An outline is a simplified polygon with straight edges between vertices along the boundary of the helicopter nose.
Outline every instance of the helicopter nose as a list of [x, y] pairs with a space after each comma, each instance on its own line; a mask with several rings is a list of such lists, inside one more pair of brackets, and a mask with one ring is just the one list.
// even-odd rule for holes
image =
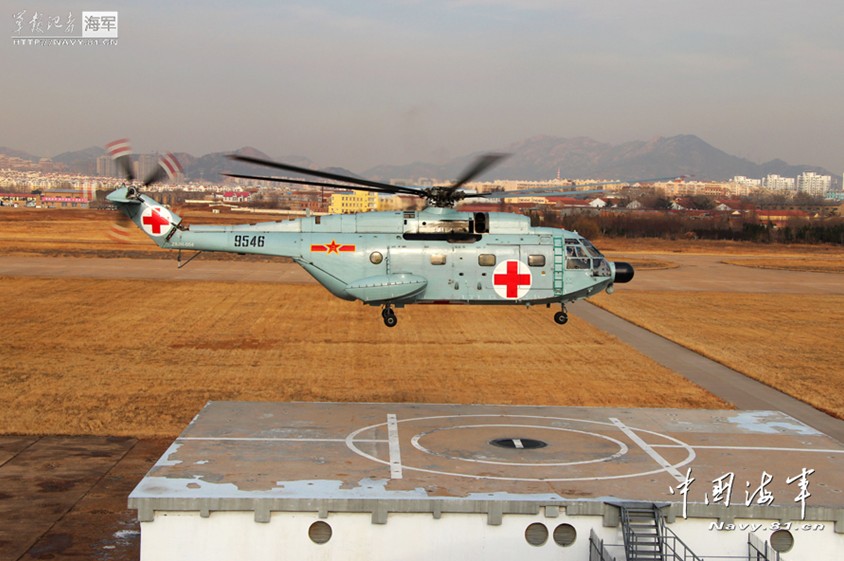
[[626, 283], [632, 280], [634, 276], [634, 269], [632, 265], [628, 263], [620, 262], [614, 262], [615, 270], [614, 283]]

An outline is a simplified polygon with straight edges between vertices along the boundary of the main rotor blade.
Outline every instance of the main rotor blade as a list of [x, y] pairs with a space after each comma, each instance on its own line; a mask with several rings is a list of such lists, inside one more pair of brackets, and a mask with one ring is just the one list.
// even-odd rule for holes
[[[259, 176], [231, 173], [221, 173], [221, 175], [238, 178], [251, 179], [263, 181], [269, 181], [323, 187], [341, 190], [355, 190], [384, 193], [384, 189], [379, 187], [372, 187], [350, 184], [344, 185], [333, 183], [328, 183], [310, 180], [301, 180], [288, 178], [265, 176]], [[414, 191], [414, 192], [408, 193], [424, 197], [424, 193]]]
[[171, 180], [176, 178], [183, 173], [183, 169], [180, 163], [174, 154], [170, 153], [166, 153], [159, 158], [158, 165], [148, 176], [143, 182], [143, 186], [146, 187], [156, 182], [161, 181], [169, 177]]
[[359, 178], [304, 168], [278, 162], [234, 154], [229, 156], [230, 159], [261, 165], [292, 172], [338, 181], [342, 181], [359, 185], [376, 188], [371, 190], [378, 190], [382, 192], [410, 194], [420, 196], [425, 196], [416, 190], [408, 187], [391, 185]]
[[154, 169], [143, 181], [143, 186], [146, 187], [152, 184], [164, 180], [167, 176], [167, 172], [159, 166]]
[[509, 156], [509, 154], [497, 153], [491, 153], [482, 156], [476, 160], [473, 166], [467, 169], [463, 174], [449, 189], [455, 190], [468, 182], [488, 169], [496, 164], [501, 160]]

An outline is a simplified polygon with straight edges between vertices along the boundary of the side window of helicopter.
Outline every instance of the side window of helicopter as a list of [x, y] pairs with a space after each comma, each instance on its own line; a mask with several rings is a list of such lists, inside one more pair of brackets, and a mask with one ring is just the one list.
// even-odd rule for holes
[[432, 265], [445, 265], [446, 263], [446, 255], [442, 254], [432, 254], [430, 260]]
[[537, 254], [533, 255], [528, 255], [528, 265], [531, 267], [544, 267], [546, 263], [546, 259], [545, 255], [541, 254]]
[[495, 266], [496, 262], [496, 256], [493, 254], [479, 254], [478, 259], [478, 266], [490, 267]]

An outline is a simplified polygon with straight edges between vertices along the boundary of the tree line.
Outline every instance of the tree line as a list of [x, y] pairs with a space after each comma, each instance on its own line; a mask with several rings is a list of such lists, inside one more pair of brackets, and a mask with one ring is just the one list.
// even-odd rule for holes
[[533, 225], [557, 227], [575, 231], [587, 238], [612, 237], [680, 239], [696, 239], [746, 241], [766, 243], [800, 243], [815, 244], [819, 243], [844, 244], [844, 217], [835, 217], [823, 219], [791, 218], [783, 225], [758, 220], [755, 213], [743, 213], [739, 216], [734, 216], [729, 213], [712, 213], [704, 215], [691, 215], [679, 212], [659, 211], [608, 211], [567, 214], [551, 209], [530, 211]]

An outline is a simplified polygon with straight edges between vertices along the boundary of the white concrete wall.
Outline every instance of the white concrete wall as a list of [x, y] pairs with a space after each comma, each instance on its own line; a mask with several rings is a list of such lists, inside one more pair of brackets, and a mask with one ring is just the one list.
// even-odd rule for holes
[[[760, 526], [751, 532], [762, 541], [768, 541], [775, 529], [783, 525], [776, 520], [762, 520], [736, 519], [733, 523], [736, 529], [712, 529], [712, 524], [718, 524], [718, 520], [678, 519], [670, 527], [698, 556], [705, 557], [712, 555], [747, 555], [748, 534], [752, 530], [745, 525]], [[793, 521], [790, 531], [794, 539], [793, 549], [781, 555], [788, 560], [839, 561], [844, 560], [844, 534], [835, 534], [833, 522], [820, 523], [812, 521]], [[823, 530], [814, 529], [817, 524], [824, 526]], [[813, 529], [803, 530], [804, 524]]]
[[[429, 514], [390, 514], [386, 525], [372, 524], [370, 514], [342, 513], [331, 514], [324, 521], [332, 527], [332, 537], [326, 544], [314, 544], [307, 535], [310, 525], [320, 519], [314, 514], [273, 513], [269, 523], [256, 523], [252, 512], [214, 512], [207, 518], [201, 518], [198, 513], [157, 512], [154, 521], [141, 523], [141, 561], [230, 561], [234, 559], [248, 559], [252, 561], [397, 561], [472, 561], [555, 560], [585, 561], [588, 557], [589, 534], [591, 528], [608, 542], [617, 543], [621, 541], [616, 529], [602, 528], [600, 517], [567, 517], [547, 518], [543, 516], [505, 515], [500, 526], [487, 525], [487, 515], [444, 513], [439, 520]], [[524, 534], [528, 525], [536, 521], [548, 527], [549, 538], [544, 545], [534, 546], [527, 543]], [[571, 524], [577, 531], [576, 541], [568, 547], [558, 546], [553, 539], [553, 530], [561, 523]], [[617, 555], [623, 551], [616, 547], [613, 553]]]
[[[309, 526], [320, 519], [314, 514], [273, 512], [269, 523], [256, 523], [252, 512], [214, 512], [207, 518], [201, 518], [199, 513], [157, 512], [154, 522], [141, 523], [141, 561], [230, 561], [236, 559], [255, 561], [472, 561], [508, 561], [519, 560], [542, 561], [587, 561], [590, 529], [609, 544], [622, 544], [621, 532], [616, 528], [603, 528], [601, 516], [549, 517], [505, 514], [500, 526], [487, 525], [487, 515], [445, 513], [437, 520], [430, 514], [390, 514], [386, 525], [372, 524], [368, 513], [332, 513], [324, 521], [332, 527], [332, 539], [321, 545], [313, 543], [308, 536]], [[710, 528], [717, 520], [678, 519], [670, 528], [699, 556], [746, 556], [748, 529], [737, 526], [743, 524], [762, 524], [753, 533], [763, 541], [768, 539], [776, 526], [773, 520], [735, 520], [736, 529], [720, 530]], [[803, 521], [793, 523], [791, 529], [794, 539], [794, 548], [783, 555], [787, 560], [840, 561], [844, 558], [844, 535], [834, 533], [833, 523], [825, 523], [822, 530], [803, 530], [802, 525], [816, 523]], [[548, 528], [549, 538], [542, 546], [529, 545], [525, 539], [525, 529], [534, 522], [543, 523]], [[568, 547], [558, 546], [553, 539], [553, 530], [563, 522], [572, 525], [577, 531], [576, 541]], [[622, 547], [609, 547], [610, 553], [622, 561], [624, 557]]]

